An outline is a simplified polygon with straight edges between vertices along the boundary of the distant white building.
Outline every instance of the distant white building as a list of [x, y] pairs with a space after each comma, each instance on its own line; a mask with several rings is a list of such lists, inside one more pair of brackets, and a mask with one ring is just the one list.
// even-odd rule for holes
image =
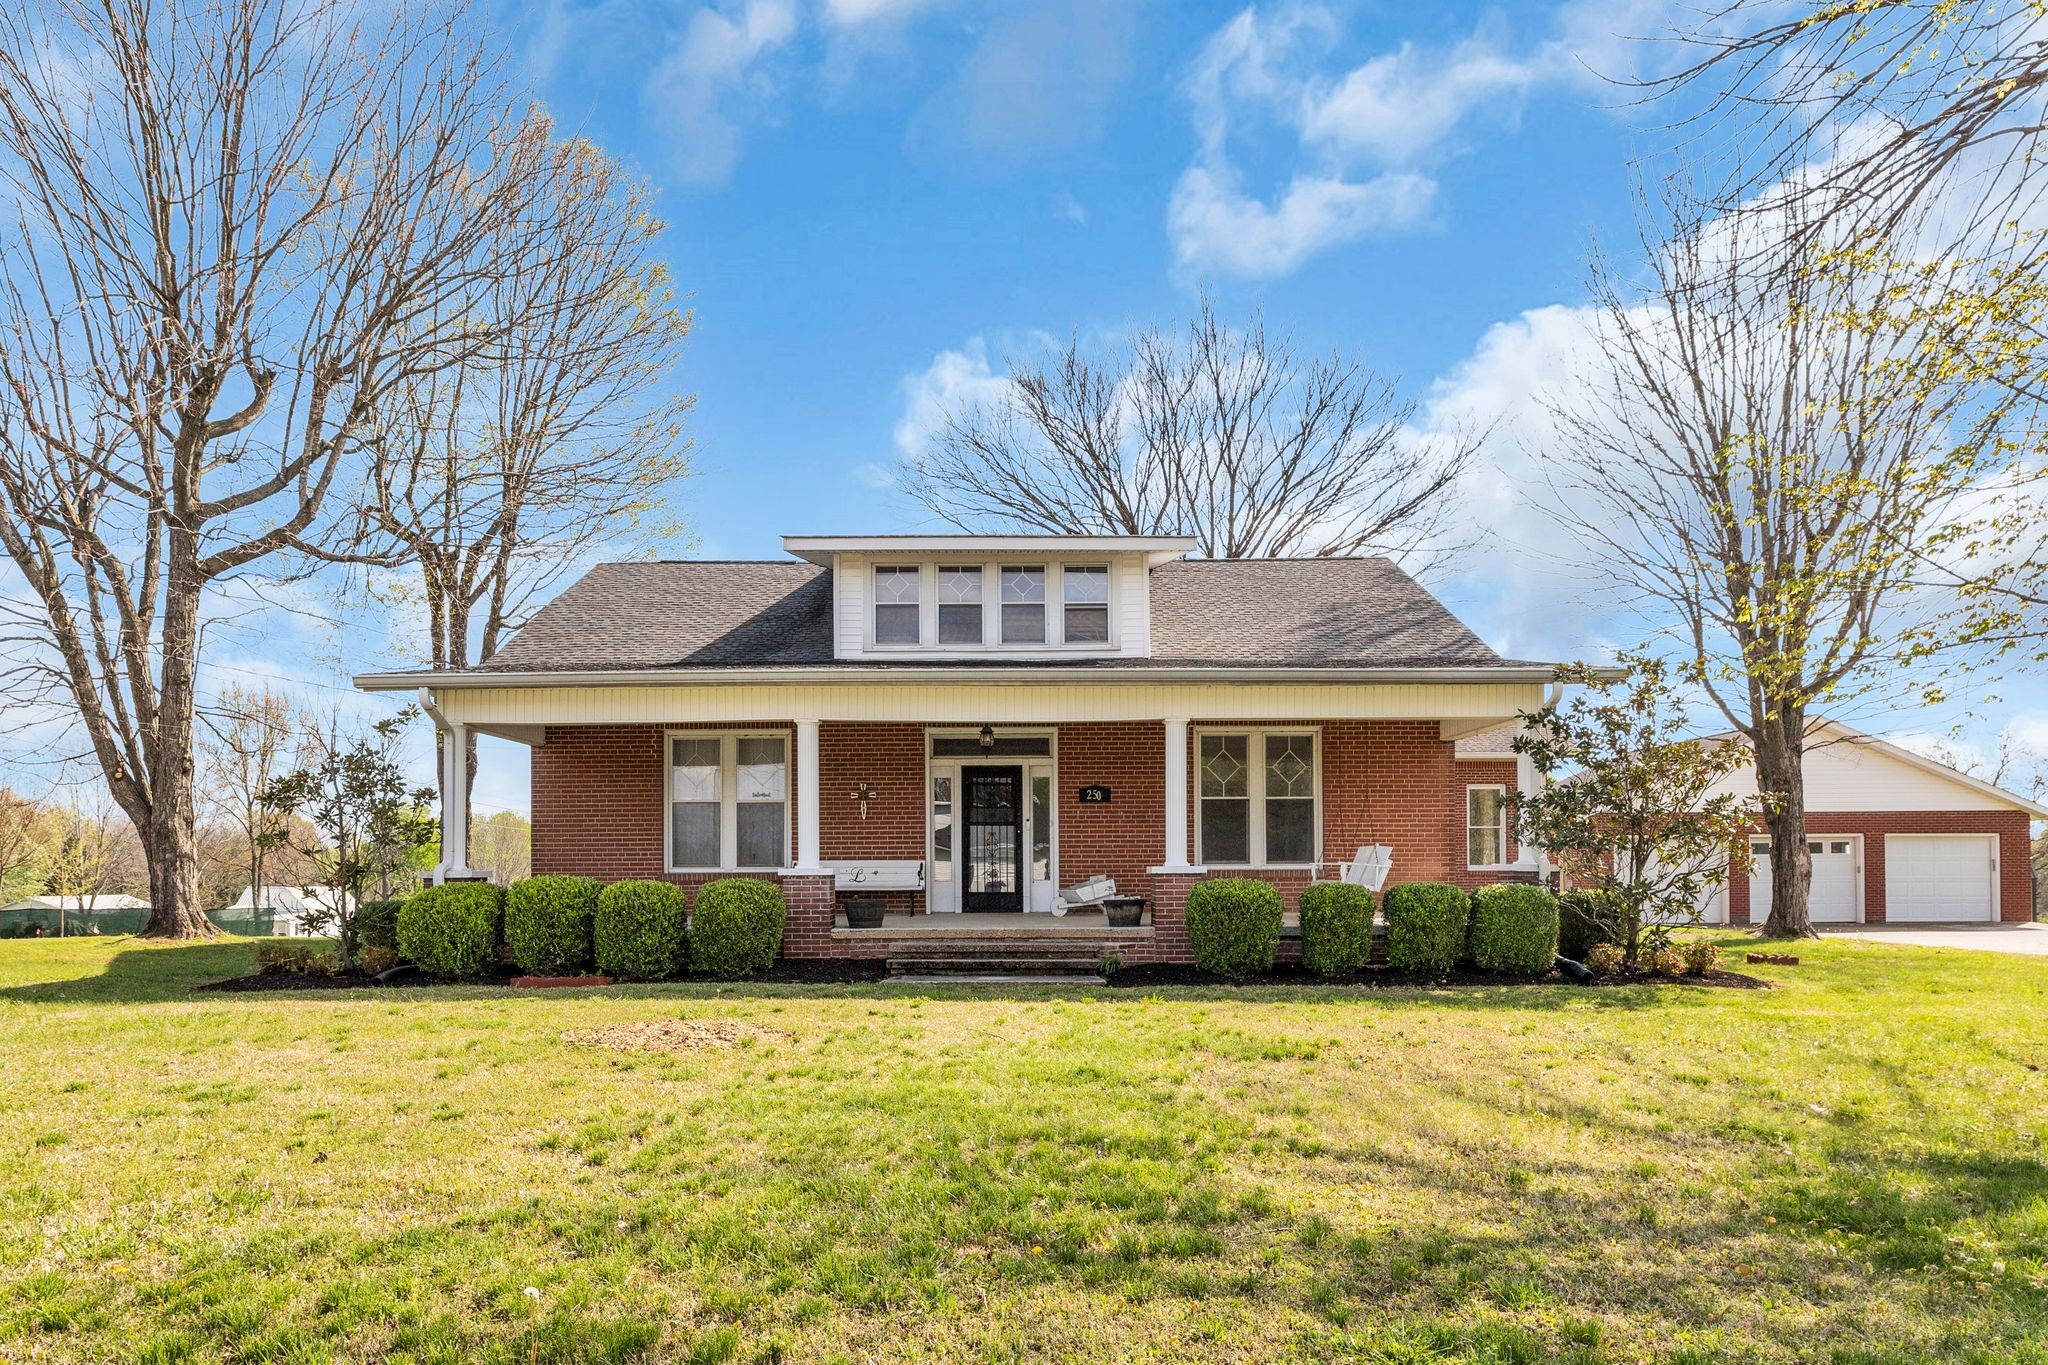
[[37, 910], [72, 913], [83, 911], [149, 910], [148, 900], [121, 893], [105, 893], [88, 895], [56, 895], [50, 894], [31, 896], [0, 907], [0, 913]]
[[[274, 935], [295, 937], [334, 933], [333, 911], [336, 894], [332, 888], [316, 886], [265, 885], [247, 888], [228, 909], [229, 913], [266, 910], [272, 913]], [[319, 928], [310, 927], [307, 922], [309, 916], [322, 922]], [[351, 912], [354, 907], [353, 898], [347, 898], [344, 902]]]

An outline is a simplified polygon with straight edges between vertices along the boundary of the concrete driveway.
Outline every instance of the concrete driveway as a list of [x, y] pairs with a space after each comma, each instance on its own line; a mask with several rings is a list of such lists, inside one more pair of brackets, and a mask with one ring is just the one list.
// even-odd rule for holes
[[1841, 937], [1933, 947], [1960, 948], [2011, 954], [2048, 956], [2048, 923], [2021, 923], [2014, 924], [1906, 925], [1876, 925], [1823, 929], [1831, 937]]

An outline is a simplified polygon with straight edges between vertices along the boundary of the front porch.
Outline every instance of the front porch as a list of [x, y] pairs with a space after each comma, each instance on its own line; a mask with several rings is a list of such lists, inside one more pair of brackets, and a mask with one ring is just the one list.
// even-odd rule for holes
[[[1368, 844], [1391, 848], [1392, 881], [1433, 880], [1472, 886], [1531, 874], [1503, 830], [1487, 863], [1472, 857], [1468, 789], [1516, 786], [1518, 763], [1499, 754], [1460, 758], [1455, 739], [1500, 721], [1499, 711], [1530, 699], [1470, 687], [1436, 690], [1441, 710], [1471, 709], [1479, 715], [1349, 716], [1329, 712], [1385, 705], [1376, 688], [1318, 688], [1276, 701], [1239, 688], [1211, 689], [1208, 712], [1160, 718], [1040, 719], [1026, 705], [1060, 711], [1083, 704], [1065, 689], [973, 688], [927, 719], [775, 719], [736, 709], [750, 693], [731, 689], [674, 690], [662, 719], [567, 722], [545, 712], [543, 725], [508, 725], [473, 693], [450, 694], [478, 718], [448, 725], [456, 743], [469, 726], [532, 744], [533, 871], [668, 880], [691, 888], [726, 875], [778, 878], [790, 910], [782, 950], [791, 958], [901, 958], [1035, 952], [1071, 963], [1113, 956], [1129, 963], [1190, 961], [1184, 910], [1189, 889], [1209, 876], [1255, 876], [1279, 886], [1288, 910], [1282, 957], [1298, 953], [1297, 898]], [[1099, 877], [1147, 906], [1137, 928], [1111, 927], [1098, 907], [1053, 914], [1062, 890]], [[849, 928], [843, 906], [848, 894], [878, 895], [887, 908], [881, 928]], [[718, 695], [730, 718], [696, 717], [705, 693]], [[885, 866], [891, 874], [872, 884], [848, 878], [848, 868]], [[459, 850], [466, 811], [450, 809], [448, 848]], [[960, 713], [998, 716], [975, 727], [956, 719]]]

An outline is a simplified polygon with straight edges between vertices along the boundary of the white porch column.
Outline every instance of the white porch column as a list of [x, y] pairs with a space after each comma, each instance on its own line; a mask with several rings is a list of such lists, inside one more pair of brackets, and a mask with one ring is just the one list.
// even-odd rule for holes
[[444, 729], [444, 774], [442, 792], [442, 843], [441, 872], [443, 877], [462, 879], [475, 876], [467, 864], [469, 785], [467, 779], [467, 725], [456, 721]]
[[820, 856], [820, 721], [814, 718], [796, 720], [796, 752], [798, 846], [797, 873], [822, 871]]
[[1166, 718], [1164, 722], [1164, 854], [1160, 871], [1172, 872], [1189, 870], [1187, 814], [1189, 793], [1187, 760], [1189, 725], [1188, 718]]

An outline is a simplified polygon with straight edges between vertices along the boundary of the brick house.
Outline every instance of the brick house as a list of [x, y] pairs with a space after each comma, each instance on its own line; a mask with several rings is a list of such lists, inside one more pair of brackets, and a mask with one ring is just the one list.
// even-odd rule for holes
[[[459, 754], [470, 731], [532, 745], [533, 872], [666, 879], [691, 887], [731, 874], [779, 878], [791, 909], [783, 950], [790, 957], [891, 956], [907, 936], [994, 924], [1011, 933], [1081, 934], [1133, 961], [1187, 959], [1184, 902], [1203, 877], [1252, 874], [1280, 885], [1291, 915], [1301, 889], [1373, 845], [1389, 850], [1392, 881], [1443, 880], [1467, 886], [1536, 876], [1536, 859], [1511, 841], [1505, 797], [1527, 775], [1511, 752], [1457, 746], [1545, 702], [1552, 666], [1502, 659], [1392, 563], [1382, 559], [1190, 560], [1193, 541], [1172, 536], [786, 537], [787, 561], [614, 563], [595, 567], [475, 670], [364, 676], [368, 690], [414, 691]], [[1101, 876], [1148, 902], [1141, 927], [1113, 930], [1062, 903], [1059, 890]], [[840, 897], [880, 886], [891, 911], [883, 931], [847, 928]], [[459, 798], [444, 811], [447, 850], [466, 849], [467, 811]], [[468, 874], [457, 856], [441, 874]]]

